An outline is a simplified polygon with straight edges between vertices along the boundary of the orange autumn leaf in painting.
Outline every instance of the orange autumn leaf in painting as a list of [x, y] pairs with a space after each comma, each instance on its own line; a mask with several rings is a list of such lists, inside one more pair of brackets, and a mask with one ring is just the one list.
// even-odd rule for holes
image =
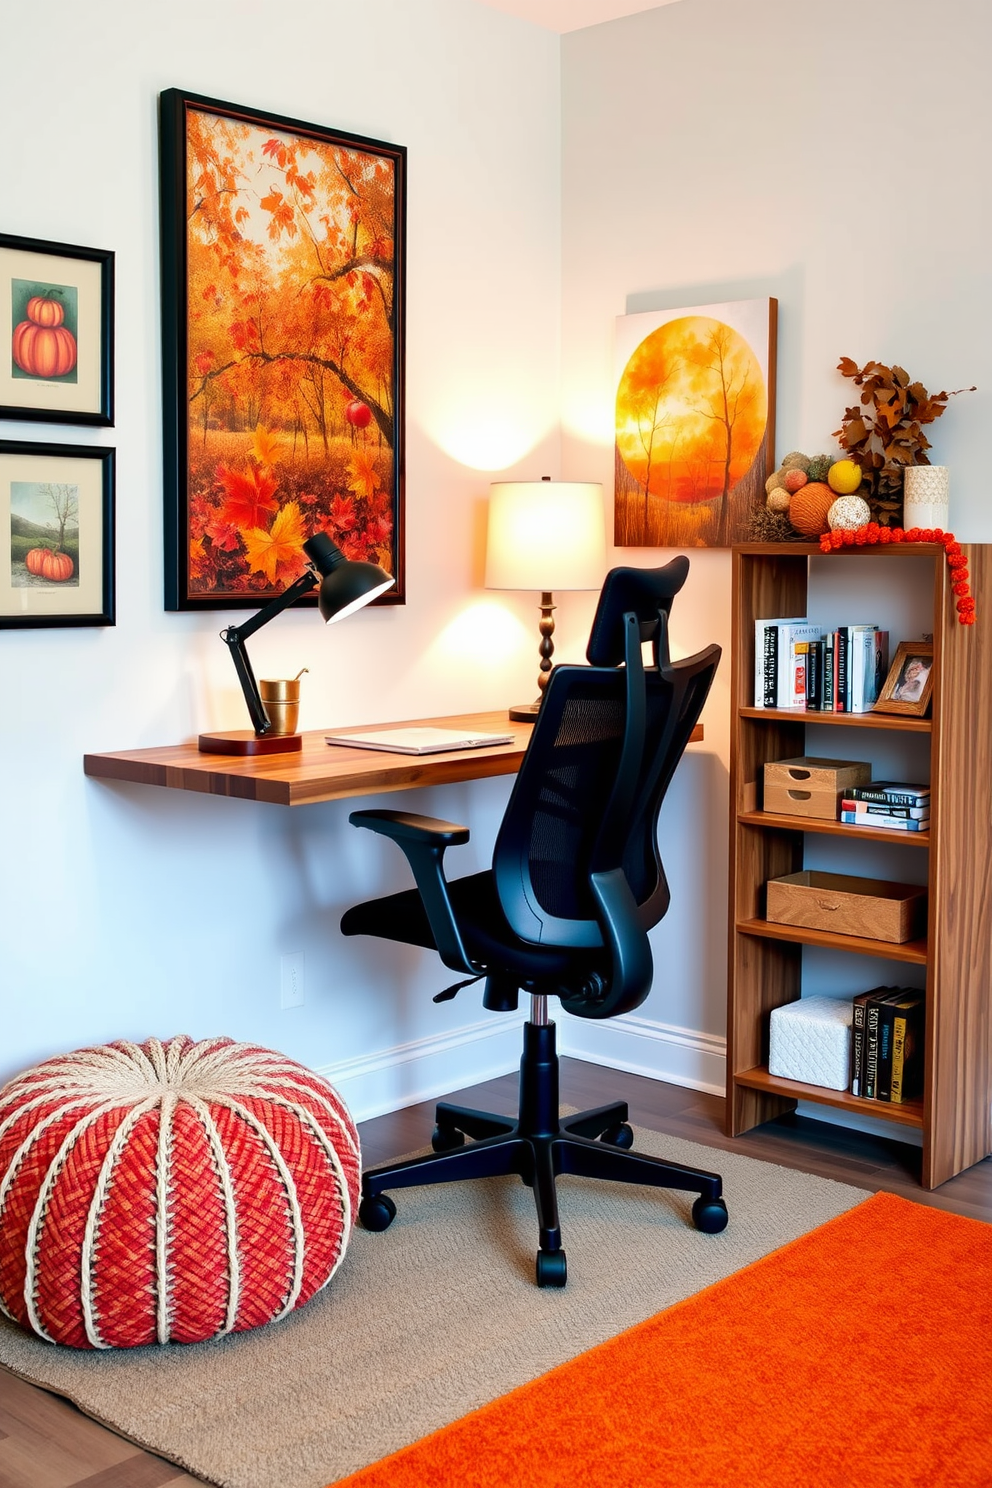
[[253, 433], [251, 444], [251, 452], [254, 459], [260, 466], [271, 468], [280, 457], [283, 445], [282, 440], [271, 431], [258, 425]]
[[256, 467], [251, 467], [245, 475], [220, 465], [216, 472], [225, 492], [225, 500], [220, 513], [222, 522], [240, 528], [258, 528], [278, 506], [275, 496], [277, 481]]
[[689, 316], [666, 323], [642, 340], [625, 367], [618, 390], [616, 406], [616, 443], [621, 460], [645, 493], [671, 502], [692, 504], [728, 497], [751, 467], [762, 444], [768, 417], [768, 392], [758, 358], [742, 335], [724, 322], [705, 316]]
[[278, 566], [285, 564], [299, 564], [301, 547], [306, 535], [299, 508], [295, 502], [291, 502], [280, 510], [268, 532], [257, 528], [243, 533], [248, 565], [251, 570], [264, 573], [270, 584], [275, 584]]

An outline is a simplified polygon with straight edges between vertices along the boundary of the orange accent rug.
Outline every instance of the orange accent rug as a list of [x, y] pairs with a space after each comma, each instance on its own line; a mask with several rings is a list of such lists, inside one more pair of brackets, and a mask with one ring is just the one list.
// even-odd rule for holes
[[852, 1488], [852, 1484], [885, 1483], [900, 1488], [990, 1488], [992, 1477], [992, 1226], [881, 1193], [760, 1261], [421, 1441], [345, 1479], [337, 1488], [661, 1488], [729, 1488]]

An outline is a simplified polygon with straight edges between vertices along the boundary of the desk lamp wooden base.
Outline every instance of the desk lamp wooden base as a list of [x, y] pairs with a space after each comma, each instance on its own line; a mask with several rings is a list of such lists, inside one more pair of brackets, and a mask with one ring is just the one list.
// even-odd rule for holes
[[257, 736], [252, 730], [236, 730], [213, 734], [200, 734], [198, 740], [199, 752], [244, 756], [296, 753], [302, 750], [302, 734]]

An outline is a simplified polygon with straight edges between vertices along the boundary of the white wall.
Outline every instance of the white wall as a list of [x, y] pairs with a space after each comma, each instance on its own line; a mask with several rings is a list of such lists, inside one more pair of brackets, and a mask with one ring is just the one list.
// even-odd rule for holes
[[[777, 453], [836, 449], [831, 437], [856, 389], [835, 370], [840, 355], [900, 363], [933, 391], [977, 384], [980, 391], [954, 399], [930, 432], [932, 461], [951, 468], [951, 526], [963, 540], [992, 541], [987, 434], [992, 407], [990, 147], [992, 143], [992, 97], [985, 74], [992, 45], [992, 7], [984, 0], [905, 0], [896, 8], [848, 0], [686, 0], [564, 37], [562, 42], [563, 474], [612, 483], [613, 318], [627, 313], [769, 295], [779, 298]], [[648, 1020], [688, 1027], [718, 1040], [724, 1032], [727, 772], [729, 760], [728, 662], [705, 715], [708, 795], [684, 804], [703, 762], [687, 762], [661, 823], [683, 811], [666, 853], [677, 898], [662, 928], [665, 973], [643, 1011]], [[687, 651], [710, 639], [729, 644], [730, 553], [713, 550], [694, 554], [689, 585], [675, 612], [676, 638]], [[657, 550], [624, 550], [628, 563], [656, 563]]]
[[[225, 1034], [263, 1041], [321, 1068], [349, 1066], [359, 1114], [416, 1093], [409, 1070], [388, 1068], [397, 1049], [435, 1055], [426, 1065], [450, 1088], [445, 1046], [498, 1024], [469, 999], [438, 1009], [429, 999], [448, 977], [434, 957], [341, 939], [336, 923], [347, 904], [404, 882], [397, 850], [347, 825], [349, 802], [296, 811], [86, 780], [82, 753], [169, 743], [246, 722], [233, 670], [217, 634], [236, 614], [165, 614], [163, 578], [156, 108], [161, 89], [179, 88], [407, 145], [409, 150], [407, 512], [408, 604], [364, 613], [325, 633], [312, 612], [284, 615], [251, 643], [258, 675], [292, 675], [306, 664], [304, 728], [499, 706], [531, 695], [538, 664], [535, 596], [502, 596], [488, 638], [471, 629], [481, 595], [478, 518], [493, 472], [531, 477], [558, 473], [559, 157], [559, 38], [464, 0], [171, 0], [167, 7], [128, 0], [42, 0], [7, 12], [0, 58], [0, 116], [5, 140], [2, 231], [115, 250], [117, 277], [117, 416], [114, 430], [4, 423], [0, 437], [110, 444], [118, 450], [117, 628], [101, 630], [0, 631], [0, 829], [5, 863], [0, 906], [0, 1079], [55, 1051], [116, 1037]], [[467, 865], [486, 858], [507, 786], [497, 781], [425, 794], [417, 806], [472, 823], [474, 846], [459, 851]], [[279, 1009], [279, 957], [306, 952], [307, 1005], [286, 1013]], [[468, 1078], [512, 1065], [517, 1055], [469, 1048], [451, 1056]], [[472, 665], [458, 620], [464, 619], [475, 654], [488, 643], [488, 666]], [[36, 63], [38, 37], [46, 37], [43, 98]]]

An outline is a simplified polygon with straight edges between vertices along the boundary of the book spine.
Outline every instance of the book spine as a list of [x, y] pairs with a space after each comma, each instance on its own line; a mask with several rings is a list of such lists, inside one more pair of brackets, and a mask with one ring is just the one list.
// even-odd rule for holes
[[793, 707], [793, 679], [790, 665], [793, 631], [792, 623], [786, 622], [778, 627], [776, 707], [781, 709]]
[[925, 806], [929, 804], [930, 794], [929, 788], [923, 791], [910, 788], [902, 789], [895, 787], [869, 787], [851, 787], [849, 791], [850, 796], [854, 801], [909, 806]]
[[901, 806], [885, 803], [866, 802], [855, 799], [842, 798], [840, 805], [842, 810], [853, 811], [867, 818], [882, 815], [918, 820], [927, 820], [930, 814], [928, 806]]
[[893, 1028], [896, 1009], [894, 1000], [890, 1002], [883, 1001], [879, 1006], [877, 1074], [876, 1099], [887, 1102], [891, 1101], [891, 1090], [893, 1055]]
[[876, 698], [875, 686], [876, 664], [875, 655], [877, 628], [873, 627], [856, 632], [854, 639], [853, 658], [851, 712], [856, 713], [864, 713], [870, 710]]
[[925, 820], [914, 820], [896, 817], [885, 814], [868, 816], [859, 812], [841, 809], [840, 821], [845, 824], [900, 831], [927, 831], [930, 823]]
[[893, 1025], [893, 1034], [892, 1065], [890, 1091], [890, 1102], [895, 1103], [903, 1103], [903, 1084], [907, 1019], [905, 1013], [897, 1013]]
[[765, 685], [765, 659], [764, 640], [765, 624], [764, 620], [755, 620], [754, 666], [754, 706], [762, 709], [765, 705], [764, 695]]
[[793, 708], [802, 709], [806, 708], [809, 645], [809, 641], [794, 641], [790, 648], [790, 675], [792, 679], [792, 693], [789, 706]]
[[919, 998], [912, 1002], [897, 1007], [893, 1025], [893, 1060], [891, 1090], [891, 1103], [898, 1103], [915, 1098], [922, 1092], [922, 1056], [923, 1050], [922, 1027], [923, 1000]]
[[827, 632], [824, 643], [822, 697], [822, 711], [834, 711], [835, 661], [835, 643], [833, 633]]
[[822, 686], [824, 641], [820, 639], [809, 643], [807, 658], [806, 693], [806, 710], [811, 711], [822, 711]]
[[856, 1096], [861, 1096], [863, 1092], [864, 1072], [865, 1026], [865, 996], [861, 995], [853, 1000], [852, 1023], [852, 1054], [851, 1093]]
[[864, 1075], [862, 1096], [867, 1099], [875, 1099], [877, 1089], [878, 1053], [879, 1002], [870, 999], [866, 1005], [865, 1032]]
[[764, 706], [770, 708], [776, 707], [777, 691], [778, 626], [774, 624], [766, 624], [764, 634]]
[[847, 627], [840, 627], [836, 633], [835, 648], [835, 674], [836, 678], [835, 701], [835, 712], [850, 711], [849, 666], [849, 632]]

